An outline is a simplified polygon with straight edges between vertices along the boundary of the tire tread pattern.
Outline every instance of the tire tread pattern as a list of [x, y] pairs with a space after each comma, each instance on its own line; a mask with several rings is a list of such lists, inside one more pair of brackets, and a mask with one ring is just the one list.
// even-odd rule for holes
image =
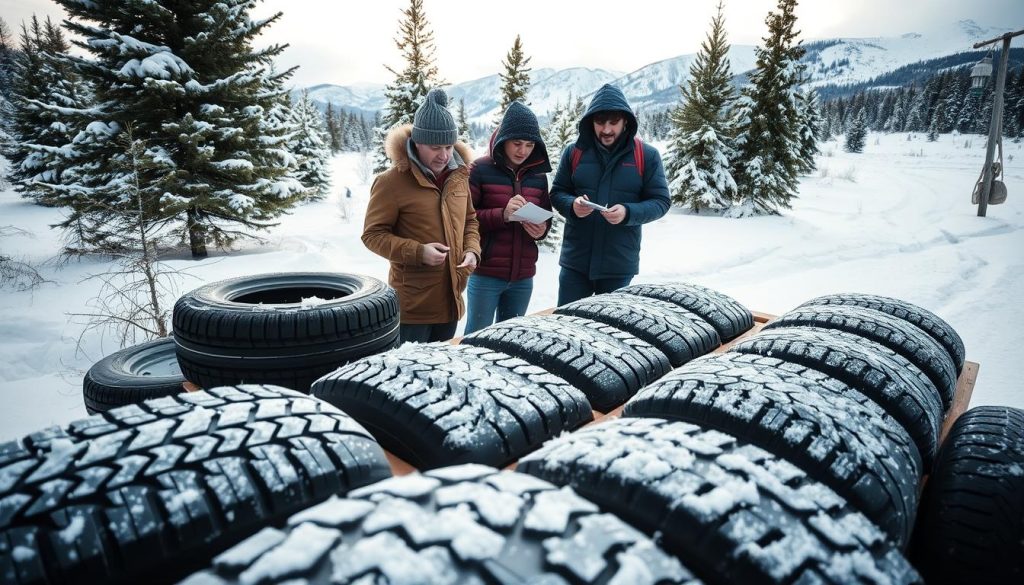
[[355, 584], [403, 582], [482, 585], [486, 583], [556, 585], [577, 584], [700, 585], [678, 561], [656, 547], [648, 537], [575, 494], [570, 488], [559, 489], [527, 475], [469, 464], [391, 479], [350, 493], [347, 498], [334, 498], [293, 516], [285, 529], [269, 528], [217, 558], [209, 568], [187, 580], [182, 585], [284, 582]]
[[795, 309], [768, 323], [764, 329], [799, 326], [807, 326], [841, 330], [870, 340], [883, 345], [901, 355], [924, 372], [939, 391], [944, 411], [950, 407], [957, 384], [957, 370], [948, 353], [929, 335], [911, 323], [874, 309], [850, 305], [812, 305]]
[[419, 469], [427, 469], [464, 463], [479, 463], [499, 467], [509, 464], [558, 434], [578, 428], [593, 419], [591, 407], [584, 394], [560, 378], [522, 360], [488, 348], [444, 343], [406, 344], [397, 349], [348, 364], [314, 383], [312, 390], [313, 395], [336, 406], [370, 429], [386, 448]]
[[166, 582], [204, 564], [211, 556], [273, 522], [332, 495], [391, 476], [384, 453], [368, 433], [346, 415], [327, 404], [285, 389], [261, 386], [239, 386], [176, 395], [122, 407], [72, 423], [65, 428], [52, 427], [0, 446], [0, 560], [0, 580], [5, 583]]
[[834, 492], [784, 460], [726, 434], [687, 423], [653, 418], [621, 418], [602, 422], [556, 440], [520, 462], [518, 469], [557, 485], [565, 485], [648, 534], [659, 534], [659, 544], [707, 583], [873, 583], [872, 576], [885, 575], [893, 583], [922, 583], [915, 571], [879, 529]]
[[1024, 582], [1024, 410], [1002, 406], [980, 406], [968, 410], [954, 424], [941, 450], [934, 470], [926, 486], [912, 558], [929, 583], [983, 583], [997, 585], [1012, 585]]
[[678, 305], [698, 315], [714, 326], [723, 342], [731, 340], [752, 328], [754, 323], [751, 311], [729, 296], [715, 290], [692, 283], [669, 283], [665, 284], [635, 284], [616, 290], [620, 293], [658, 299]]
[[626, 404], [624, 415], [682, 420], [718, 430], [755, 445], [800, 467], [806, 474], [830, 487], [886, 532], [898, 546], [909, 544], [918, 502], [917, 490], [921, 475], [921, 463], [916, 446], [905, 430], [870, 399], [839, 381], [804, 366], [754, 354], [724, 353], [697, 359], [641, 390]]
[[640, 388], [672, 370], [667, 356], [653, 346], [631, 334], [594, 320], [566, 315], [519, 317], [497, 323], [463, 338], [462, 344], [485, 347], [508, 354], [545, 369], [583, 391], [593, 408], [600, 412], [606, 412], [622, 404]]
[[923, 372], [904, 358], [882, 345], [842, 331], [803, 326], [766, 330], [732, 347], [729, 351], [737, 353], [752, 353], [796, 363], [818, 370], [841, 381], [871, 398], [905, 428], [917, 445], [926, 473], [930, 470], [936, 455], [943, 411], [938, 392]]
[[949, 324], [930, 311], [908, 302], [884, 296], [855, 293], [847, 293], [821, 296], [807, 301], [800, 306], [819, 305], [849, 305], [865, 307], [883, 312], [911, 323], [920, 328], [935, 339], [948, 353], [953, 362], [957, 376], [961, 373], [965, 360], [965, 347], [961, 338]]
[[720, 346], [721, 342], [717, 332], [711, 324], [695, 314], [675, 304], [655, 299], [638, 302], [635, 295], [609, 293], [589, 297], [557, 308], [553, 313], [582, 317], [605, 323], [632, 334], [656, 347], [668, 357], [673, 368], [677, 367]]

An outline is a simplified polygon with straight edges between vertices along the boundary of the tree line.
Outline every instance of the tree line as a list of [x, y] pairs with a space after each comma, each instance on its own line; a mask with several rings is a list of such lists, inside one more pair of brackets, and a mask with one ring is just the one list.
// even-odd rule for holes
[[[757, 51], [757, 64], [748, 84], [738, 95], [732, 84], [721, 3], [707, 38], [691, 68], [691, 79], [681, 87], [680, 105], [670, 111], [639, 115], [643, 136], [656, 138], [667, 134], [670, 143], [665, 159], [674, 204], [698, 210], [709, 210], [736, 216], [780, 213], [797, 194], [797, 177], [813, 170], [821, 122], [814, 94], [803, 89], [806, 79], [805, 67], [800, 61], [804, 51], [796, 37], [796, 0], [779, 0], [776, 9], [767, 16], [768, 34]], [[392, 126], [411, 123], [415, 111], [431, 88], [444, 85], [434, 58], [433, 35], [421, 0], [411, 0], [402, 15], [395, 42], [404, 59], [403, 69], [389, 69], [396, 76], [385, 88], [387, 101], [374, 137], [375, 172], [388, 168], [382, 140]], [[528, 105], [529, 61], [518, 35], [502, 64], [501, 111], [516, 99]], [[547, 144], [549, 153], [559, 153], [568, 142], [561, 141], [563, 132], [575, 136], [578, 105], [572, 99], [555, 109], [545, 131], [547, 136], [559, 136]]]
[[[924, 132], [933, 141], [939, 134], [951, 133], [988, 135], [990, 127], [994, 96], [994, 74], [980, 96], [971, 91], [970, 65], [963, 65], [956, 68], [938, 72], [918, 83], [903, 87], [879, 88], [863, 88], [848, 96], [829, 100], [823, 104], [824, 135], [846, 134], [856, 125], [875, 132]], [[1004, 96], [1003, 135], [1017, 140], [1024, 135], [1024, 69], [1019, 65], [1008, 70]]]

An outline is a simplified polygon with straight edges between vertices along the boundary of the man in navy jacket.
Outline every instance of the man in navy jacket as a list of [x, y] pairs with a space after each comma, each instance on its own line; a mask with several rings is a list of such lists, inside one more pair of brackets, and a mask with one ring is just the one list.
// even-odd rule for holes
[[[620, 89], [606, 84], [597, 91], [579, 124], [579, 138], [562, 155], [550, 196], [553, 205], [566, 219], [561, 252], [558, 301], [559, 306], [591, 295], [614, 291], [627, 285], [638, 272], [642, 225], [662, 217], [670, 207], [670, 196], [660, 155], [654, 147], [636, 140], [637, 121]], [[607, 210], [596, 209], [590, 204], [597, 204]]]

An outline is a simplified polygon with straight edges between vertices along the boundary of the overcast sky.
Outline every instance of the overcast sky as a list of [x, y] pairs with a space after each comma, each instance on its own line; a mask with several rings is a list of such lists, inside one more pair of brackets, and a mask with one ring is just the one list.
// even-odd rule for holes
[[[499, 72], [500, 64], [519, 33], [532, 68], [584, 66], [628, 72], [656, 61], [696, 51], [704, 38], [717, 0], [592, 0], [586, 3], [551, 0], [521, 0], [507, 3], [478, 1], [424, 0], [425, 10], [435, 35], [436, 57], [442, 78], [453, 84]], [[384, 64], [400, 69], [402, 62], [394, 41], [401, 10], [408, 6], [408, 0], [367, 0], [356, 3], [333, 0], [265, 0], [254, 15], [260, 17], [280, 11], [285, 14], [258, 42], [288, 43], [290, 47], [278, 58], [279, 67], [301, 66], [292, 81], [300, 87], [321, 83], [350, 84], [362, 82], [385, 83], [392, 79]], [[894, 36], [909, 32], [925, 33], [963, 19], [973, 19], [980, 25], [1024, 29], [1024, 0], [803, 0], [796, 9], [802, 40], [835, 37]], [[759, 44], [766, 33], [764, 18], [776, 6], [776, 0], [728, 0], [725, 12], [729, 41], [734, 44]], [[63, 11], [53, 0], [0, 0], [0, 14], [15, 31], [33, 13], [64, 19]], [[1014, 46], [1024, 45], [1018, 38]]]

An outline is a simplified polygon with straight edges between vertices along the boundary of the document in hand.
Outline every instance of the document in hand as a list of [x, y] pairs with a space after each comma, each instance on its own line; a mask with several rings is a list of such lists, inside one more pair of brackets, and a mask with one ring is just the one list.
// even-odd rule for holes
[[579, 202], [583, 205], [602, 212], [609, 211], [609, 208], [605, 206], [599, 204], [588, 200], [582, 200]]
[[515, 221], [535, 223], [543, 223], [552, 217], [553, 213], [542, 208], [528, 201], [526, 205], [516, 210], [509, 218], [511, 221]]

